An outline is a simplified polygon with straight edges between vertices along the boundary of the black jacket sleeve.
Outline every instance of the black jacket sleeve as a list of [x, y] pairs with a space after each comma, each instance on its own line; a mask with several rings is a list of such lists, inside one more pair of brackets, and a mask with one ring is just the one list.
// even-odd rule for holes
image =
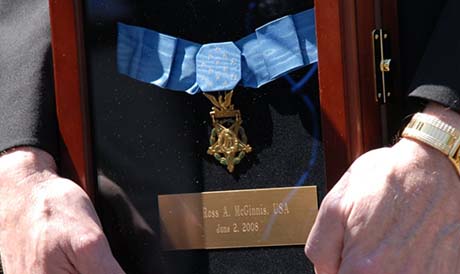
[[55, 115], [51, 51], [50, 44], [49, 9], [47, 0], [0, 0], [0, 151], [19, 146], [34, 146], [45, 150], [55, 156], [57, 152], [57, 129]]
[[[456, 0], [448, 0], [445, 5], [444, 9], [439, 18], [438, 23], [418, 68], [412, 87], [411, 97], [437, 102], [460, 113], [460, 16], [460, 1]], [[412, 31], [424, 31], [416, 29]]]

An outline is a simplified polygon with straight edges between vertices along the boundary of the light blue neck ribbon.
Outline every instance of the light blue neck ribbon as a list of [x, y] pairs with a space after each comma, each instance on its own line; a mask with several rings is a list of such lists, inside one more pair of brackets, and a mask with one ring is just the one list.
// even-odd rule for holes
[[201, 91], [207, 92], [232, 90], [239, 84], [245, 87], [257, 88], [278, 78], [292, 71], [317, 62], [317, 48], [316, 43], [314, 10], [312, 9], [293, 15], [285, 16], [256, 29], [254, 33], [236, 42], [211, 43], [202, 45], [139, 27], [118, 23], [118, 42], [117, 55], [119, 72], [137, 80], [155, 85], [167, 89], [195, 94]]

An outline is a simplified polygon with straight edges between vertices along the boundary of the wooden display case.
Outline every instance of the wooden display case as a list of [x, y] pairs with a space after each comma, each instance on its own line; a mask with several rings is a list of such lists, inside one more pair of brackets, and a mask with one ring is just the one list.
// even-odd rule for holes
[[[388, 133], [394, 131], [387, 122], [400, 118], [399, 102], [401, 98], [398, 81], [399, 74], [397, 5], [397, 1], [331, 0], [323, 0], [315, 2], [319, 58], [319, 72], [322, 127], [327, 183], [330, 190], [354, 159], [367, 151], [389, 143]], [[80, 1], [50, 1], [57, 110], [62, 143], [63, 170], [93, 196], [94, 188], [88, 106], [82, 11]], [[391, 35], [391, 46], [392, 56], [391, 69], [393, 77], [391, 84], [393, 102], [380, 106], [375, 99], [374, 67], [372, 43], [372, 30], [380, 28], [387, 30]]]
[[[394, 131], [392, 122], [399, 119], [401, 95], [399, 88], [398, 69], [398, 27], [396, 1], [332, 0], [315, 0], [316, 25], [319, 59], [319, 100], [318, 107], [321, 118], [321, 160], [323, 160], [308, 183], [317, 187], [320, 183], [319, 200], [332, 188], [353, 161], [367, 151], [387, 144]], [[168, 102], [165, 97], [176, 103], [184, 98], [157, 93], [151, 96], [149, 88], [125, 79], [111, 80], [118, 77], [114, 60], [114, 39], [116, 31], [111, 29], [111, 43], [109, 53], [94, 60], [95, 50], [88, 46], [88, 32], [84, 4], [89, 2], [66, 0], [62, 1], [50, 1], [56, 101], [59, 126], [62, 143], [61, 150], [61, 172], [82, 186], [96, 202], [97, 209], [101, 178], [97, 146], [101, 144], [101, 129], [94, 126], [96, 103], [93, 99], [105, 92], [103, 100], [110, 100], [120, 83], [125, 86], [119, 94], [121, 104], [139, 94], [155, 101]], [[297, 175], [281, 175], [277, 178], [265, 175], [275, 168], [268, 161], [260, 164], [266, 167], [247, 175], [257, 168], [257, 163], [251, 165], [252, 171], [243, 174], [243, 184], [238, 176], [218, 175], [214, 170], [198, 183], [182, 183], [193, 177], [194, 172], [189, 170], [216, 167], [205, 160], [198, 168], [193, 164], [203, 158], [192, 158], [191, 168], [185, 168], [181, 174], [166, 167], [155, 169], [149, 165], [157, 159], [153, 148], [141, 155], [150, 154], [148, 163], [142, 160], [128, 167], [118, 164], [114, 168], [123, 175], [110, 182], [123, 191], [118, 197], [128, 197], [140, 207], [148, 203], [147, 214], [140, 214], [155, 231], [159, 226], [155, 200], [159, 194], [170, 194], [222, 190], [236, 190], [252, 188], [289, 187], [296, 186]], [[307, 264], [302, 248], [298, 243], [282, 248], [274, 247], [219, 251], [166, 254], [170, 264], [174, 265], [177, 260], [190, 260], [182, 266], [187, 271], [169, 272], [164, 273], [189, 273], [190, 266], [203, 259], [204, 268], [214, 269], [208, 273], [223, 273], [217, 270], [224, 262], [228, 267], [238, 265], [247, 258], [256, 261], [270, 261], [272, 257], [288, 258], [284, 263], [297, 269], [286, 273], [304, 273], [307, 266], [313, 274], [312, 266]], [[126, 134], [119, 138], [136, 138], [136, 129], [131, 132], [131, 126], [140, 115], [134, 111], [121, 120]], [[372, 31], [384, 29], [391, 39], [384, 51], [375, 53], [374, 49], [379, 47]], [[379, 77], [386, 77], [386, 91], [391, 95], [385, 105], [377, 101], [377, 90], [381, 90]], [[177, 177], [175, 183], [183, 187], [171, 190], [171, 177], [157, 182], [157, 177], [165, 176], [157, 170], [162, 170]], [[90, 70], [91, 64], [98, 64], [98, 69], [111, 67], [107, 77]], [[253, 263], [244, 261], [235, 273], [248, 273]], [[290, 123], [294, 132], [299, 124], [303, 131], [308, 131], [304, 120]], [[94, 89], [94, 80], [99, 78], [111, 79], [98, 87], [98, 93]], [[262, 266], [256, 266], [268, 273], [281, 273], [273, 263], [271, 272]], [[140, 166], [149, 173], [146, 179], [135, 170]], [[148, 118], [144, 114], [143, 121], [148, 121], [162, 114], [160, 110]], [[99, 102], [99, 114], [111, 111], [110, 107], [101, 107]], [[138, 147], [133, 146], [118, 154], [129, 153]], [[281, 117], [300, 120], [299, 114]], [[139, 191], [148, 195], [146, 199], [138, 199]], [[118, 18], [115, 14], [109, 28], [113, 28]], [[135, 237], [123, 240], [130, 244], [137, 241]], [[112, 144], [111, 153], [122, 148]], [[105, 130], [110, 139], [111, 127], [106, 126]], [[287, 261], [295, 258], [302, 261], [296, 264]], [[146, 262], [156, 255], [146, 254]], [[269, 150], [271, 138], [263, 149]], [[139, 104], [148, 100], [132, 99]], [[111, 161], [110, 154], [106, 154], [106, 163]], [[291, 138], [298, 138], [297, 132], [291, 133]], [[386, 69], [390, 72], [381, 72], [379, 67]], [[275, 151], [283, 151], [284, 147], [280, 146]], [[136, 238], [142, 242], [144, 234]], [[255, 178], [258, 182], [248, 187]], [[162, 146], [149, 146], [161, 150]], [[146, 184], [145, 190], [138, 184]], [[117, 259], [124, 255], [119, 252]], [[145, 103], [144, 108], [152, 107]], [[150, 141], [158, 140], [151, 136]], [[286, 152], [285, 159], [291, 156]], [[137, 206], [127, 205], [129, 209]], [[103, 37], [94, 40], [103, 41]], [[264, 106], [265, 111], [271, 107]], [[99, 135], [99, 142], [95, 141]], [[393, 54], [388, 56], [390, 50]]]

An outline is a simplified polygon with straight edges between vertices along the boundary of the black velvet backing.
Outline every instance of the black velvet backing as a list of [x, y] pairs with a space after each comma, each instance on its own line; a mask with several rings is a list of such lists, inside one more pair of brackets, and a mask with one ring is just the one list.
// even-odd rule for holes
[[[316, 76], [297, 94], [292, 94], [290, 83], [282, 78], [257, 90], [237, 88], [233, 102], [241, 110], [247, 135], [254, 151], [238, 165], [234, 174], [230, 174], [210, 156], [206, 154], [210, 129], [210, 102], [202, 95], [192, 96], [155, 87], [118, 74], [116, 70], [116, 22], [120, 21], [150, 28], [197, 42], [210, 42], [236, 40], [253, 31], [257, 26], [279, 17], [304, 10], [312, 6], [312, 2], [286, 1], [233, 1], [228, 0], [172, 1], [113, 1], [85, 1], [87, 50], [95, 152], [99, 176], [99, 190], [98, 208], [114, 253], [128, 273], [208, 274], [245, 273], [314, 273], [303, 253], [303, 246], [292, 247], [256, 248], [204, 251], [160, 251], [158, 230], [159, 226], [156, 196], [160, 194], [305, 185], [318, 185], [321, 198], [324, 194], [324, 173], [319, 114], [318, 90]], [[306, 74], [308, 67], [292, 75], [294, 82]]]

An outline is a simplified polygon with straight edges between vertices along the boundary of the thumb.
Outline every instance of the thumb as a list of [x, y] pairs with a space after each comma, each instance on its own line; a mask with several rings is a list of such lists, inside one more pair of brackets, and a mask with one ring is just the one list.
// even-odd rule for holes
[[94, 236], [87, 236], [79, 237], [79, 245], [74, 250], [75, 254], [74, 257], [74, 266], [79, 274], [125, 274], [125, 273], [113, 256], [107, 240], [102, 231]]

